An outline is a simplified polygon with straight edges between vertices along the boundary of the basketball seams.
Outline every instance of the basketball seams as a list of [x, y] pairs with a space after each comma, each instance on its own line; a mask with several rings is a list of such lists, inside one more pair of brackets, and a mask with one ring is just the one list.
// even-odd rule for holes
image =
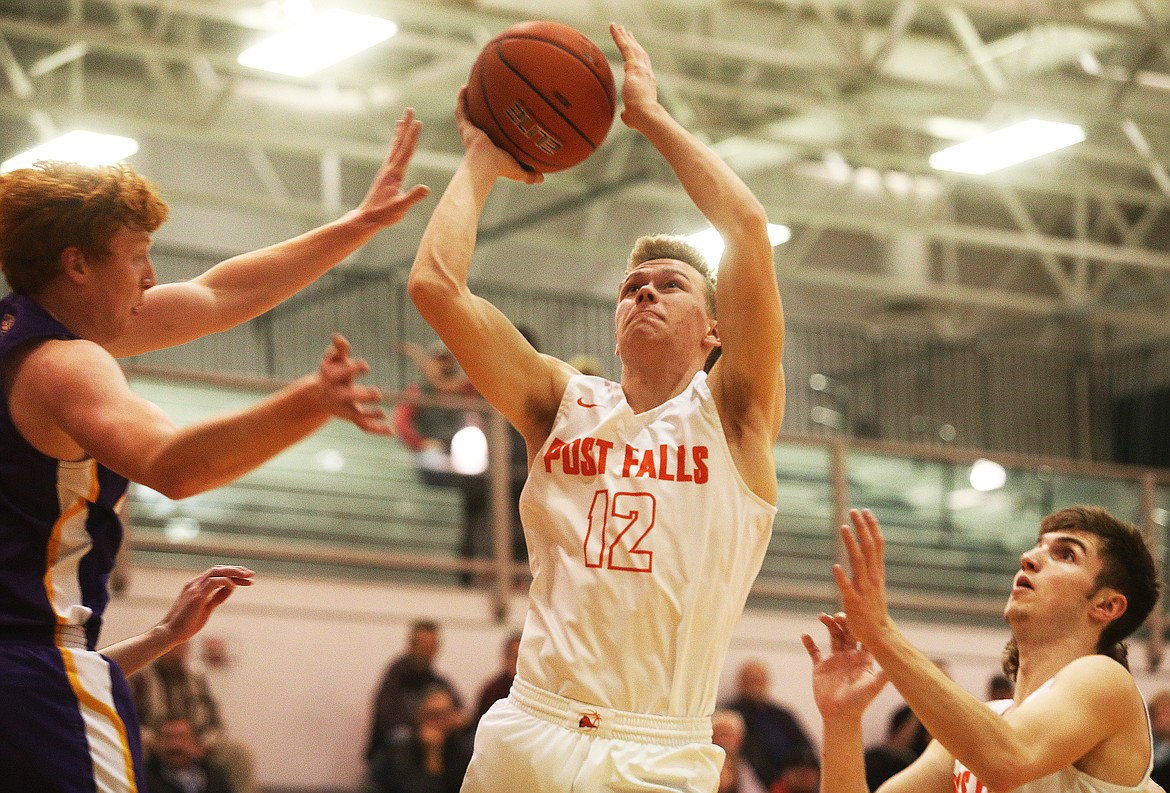
[[508, 129], [500, 123], [496, 110], [488, 99], [485, 70], [482, 66], [476, 69], [479, 83], [479, 93], [483, 104], [496, 128], [501, 134], [503, 141], [507, 144], [506, 148], [512, 149], [509, 154], [518, 159], [517, 154], [545, 165], [555, 166], [555, 163], [532, 155], [522, 149], [512, 141], [508, 133]]
[[[562, 112], [553, 101], [536, 87], [519, 69], [507, 60], [497, 44], [494, 48], [494, 52], [500, 63], [507, 67], [513, 74], [527, 85], [535, 95], [539, 97], [570, 127], [595, 151], [598, 145], [567, 116]], [[546, 40], [533, 37], [509, 37], [509, 40], [521, 39], [552, 44]], [[596, 74], [590, 67], [589, 71], [596, 79]], [[566, 52], [572, 53], [562, 47], [553, 45]], [[582, 60], [574, 55], [575, 59], [583, 64]], [[603, 92], [605, 86], [601, 85]]]
[[[597, 80], [610, 106], [611, 111], [616, 111], [616, 85], [612, 93], [608, 88], [612, 80], [612, 73], [610, 74], [611, 80], [607, 82], [595, 67], [588, 61], [580, 56], [578, 52], [556, 41], [530, 34], [513, 34], [493, 40], [497, 50], [502, 42], [519, 40], [539, 42], [559, 49], [572, 57], [587, 68]], [[606, 64], [608, 69], [608, 62], [603, 53], [598, 49], [598, 53], [601, 57], [601, 62]], [[501, 61], [507, 64], [506, 60], [501, 56]]]
[[[610, 131], [616, 114], [617, 90], [607, 58], [590, 39], [574, 29], [556, 22], [538, 21], [521, 23], [497, 35], [483, 47], [470, 72], [467, 113], [470, 120], [487, 131], [494, 142], [528, 169], [548, 174], [576, 165], [596, 152]], [[594, 84], [605, 96], [594, 94]]]

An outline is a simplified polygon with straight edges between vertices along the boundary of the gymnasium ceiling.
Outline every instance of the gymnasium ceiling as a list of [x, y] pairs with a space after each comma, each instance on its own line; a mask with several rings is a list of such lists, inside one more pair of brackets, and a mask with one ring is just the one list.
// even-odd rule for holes
[[[603, 46], [620, 80], [620, 59], [605, 30], [611, 18], [631, 27], [653, 57], [663, 100], [684, 124], [714, 145], [761, 197], [773, 221], [791, 226], [793, 239], [776, 249], [777, 267], [790, 316], [864, 325], [872, 334], [1106, 351], [1170, 335], [1170, 4], [1165, 0], [851, 0], [312, 0], [318, 10], [337, 6], [394, 20], [401, 28], [395, 38], [310, 78], [284, 78], [240, 67], [235, 58], [247, 46], [283, 26], [305, 0], [0, 0], [0, 153], [4, 158], [50, 135], [79, 127], [134, 136], [142, 146], [131, 162], [160, 185], [172, 206], [172, 220], [156, 235], [159, 264], [169, 256], [216, 259], [300, 232], [357, 204], [384, 154], [395, 117], [410, 104], [427, 125], [409, 177], [441, 192], [461, 155], [452, 117], [456, 93], [484, 41], [514, 22], [545, 17], [578, 27]], [[640, 232], [700, 230], [704, 224], [652, 150], [618, 122], [592, 159], [533, 188], [507, 183], [497, 188], [484, 216], [475, 277], [528, 289], [556, 289], [611, 299], [629, 245]], [[1029, 117], [1074, 122], [1085, 127], [1085, 143], [983, 178], [933, 172], [928, 155], [954, 142]], [[343, 266], [354, 283], [408, 266], [434, 196]]]

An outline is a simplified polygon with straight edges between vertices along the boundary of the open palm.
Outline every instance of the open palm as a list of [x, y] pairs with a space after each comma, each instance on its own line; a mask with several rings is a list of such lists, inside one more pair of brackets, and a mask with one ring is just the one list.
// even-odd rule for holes
[[813, 663], [813, 686], [814, 698], [823, 718], [828, 719], [847, 714], [860, 715], [887, 683], [886, 675], [876, 664], [871, 654], [855, 640], [845, 624], [844, 615], [832, 616], [822, 613], [820, 620], [830, 632], [830, 655], [825, 656], [810, 635], [804, 634], [801, 639]]

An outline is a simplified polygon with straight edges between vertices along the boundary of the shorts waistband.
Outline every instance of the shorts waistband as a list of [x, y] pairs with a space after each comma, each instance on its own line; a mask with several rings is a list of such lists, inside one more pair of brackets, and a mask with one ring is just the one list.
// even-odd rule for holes
[[573, 731], [598, 737], [620, 739], [665, 746], [679, 746], [695, 743], [710, 743], [712, 734], [710, 717], [675, 717], [627, 712], [582, 703], [539, 688], [523, 680], [517, 676], [514, 680], [508, 697], [519, 709], [533, 716]]
[[56, 642], [58, 646], [66, 647], [74, 649], [87, 649], [87, 635], [85, 627], [81, 625], [67, 624], [67, 625], [58, 625], [56, 635]]
[[40, 625], [28, 627], [22, 626], [8, 626], [0, 627], [0, 642], [9, 642], [50, 646], [60, 646], [75, 649], [88, 649], [88, 639], [85, 626], [72, 624], [54, 626]]

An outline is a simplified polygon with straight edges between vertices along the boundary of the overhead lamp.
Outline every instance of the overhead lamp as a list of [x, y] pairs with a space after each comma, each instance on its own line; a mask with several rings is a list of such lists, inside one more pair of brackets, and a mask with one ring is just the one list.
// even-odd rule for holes
[[19, 168], [28, 167], [41, 160], [48, 160], [74, 162], [89, 166], [109, 165], [121, 161], [134, 154], [139, 148], [136, 140], [127, 137], [76, 130], [40, 144], [16, 155], [0, 164], [0, 173], [5, 173]]
[[1080, 126], [1068, 123], [1029, 119], [936, 152], [930, 158], [930, 164], [934, 169], [978, 175], [990, 173], [1078, 143], [1085, 139], [1084, 131]]
[[238, 58], [240, 65], [295, 77], [302, 77], [312, 74], [390, 38], [397, 33], [398, 27], [394, 22], [377, 17], [331, 8], [245, 50]]
[[[717, 271], [722, 254], [725, 248], [725, 242], [716, 230], [712, 226], [706, 229], [686, 236], [684, 240], [697, 248], [705, 257], [713, 271]], [[788, 241], [791, 237], [791, 230], [786, 226], [778, 224], [768, 223], [767, 230], [770, 244], [775, 247]]]
[[1007, 474], [1003, 466], [991, 460], [981, 458], [975, 461], [971, 468], [969, 475], [969, 481], [973, 489], [980, 492], [988, 492], [1002, 488], [1006, 484]]
[[456, 432], [451, 441], [451, 467], [455, 473], [467, 475], [478, 475], [483, 473], [487, 468], [489, 460], [487, 439], [483, 431], [477, 426], [469, 425]]

